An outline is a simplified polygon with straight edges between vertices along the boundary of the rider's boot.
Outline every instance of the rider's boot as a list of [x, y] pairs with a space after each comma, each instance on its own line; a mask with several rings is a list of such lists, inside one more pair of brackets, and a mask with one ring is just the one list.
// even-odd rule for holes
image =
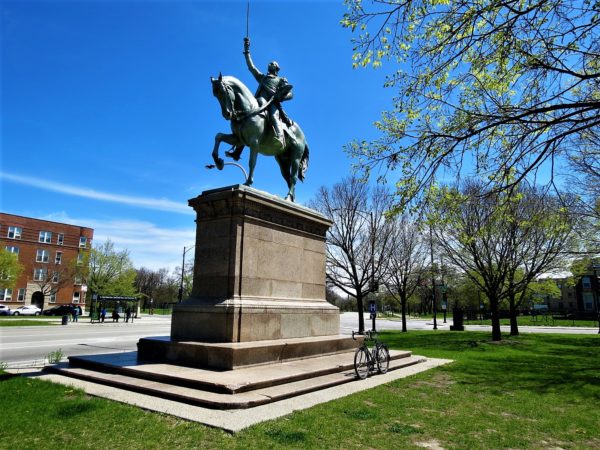
[[285, 149], [285, 137], [279, 121], [278, 120], [274, 120], [273, 122], [273, 126], [275, 134], [275, 138], [281, 143], [283, 149], [284, 147]]

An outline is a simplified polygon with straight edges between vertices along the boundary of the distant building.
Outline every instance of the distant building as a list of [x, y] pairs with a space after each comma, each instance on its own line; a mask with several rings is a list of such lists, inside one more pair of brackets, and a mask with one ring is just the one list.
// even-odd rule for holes
[[545, 301], [551, 311], [562, 311], [589, 314], [598, 312], [598, 302], [596, 297], [600, 292], [600, 283], [596, 274], [591, 272], [581, 277], [574, 283], [569, 283], [566, 278], [552, 279], [557, 285], [561, 292], [560, 298], [547, 298]]
[[55, 304], [84, 304], [87, 288], [85, 284], [83, 273], [92, 242], [94, 230], [90, 228], [8, 214], [0, 213], [0, 244], [8, 251], [15, 254], [24, 269], [14, 289], [0, 289], [0, 303], [15, 307], [32, 304], [44, 309]]

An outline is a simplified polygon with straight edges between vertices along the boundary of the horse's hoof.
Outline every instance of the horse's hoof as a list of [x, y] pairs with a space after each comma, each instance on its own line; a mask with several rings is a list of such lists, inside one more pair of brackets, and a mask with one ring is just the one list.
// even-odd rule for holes
[[239, 161], [240, 159], [240, 152], [234, 151], [226, 151], [225, 154], [227, 157], [231, 158], [235, 161]]

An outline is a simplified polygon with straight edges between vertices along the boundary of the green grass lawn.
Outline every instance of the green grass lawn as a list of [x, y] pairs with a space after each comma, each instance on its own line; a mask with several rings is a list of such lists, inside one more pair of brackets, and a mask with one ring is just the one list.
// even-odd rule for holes
[[469, 332], [428, 332], [382, 333], [380, 337], [394, 348], [409, 349], [421, 355], [455, 359], [454, 363], [255, 426], [234, 435], [169, 416], [144, 411], [134, 407], [87, 396], [81, 391], [37, 380], [18, 377], [0, 381], [0, 395], [4, 411], [0, 433], [0, 448], [38, 449], [105, 448], [117, 449], [226, 448], [248, 449], [313, 448], [317, 449], [416, 448], [438, 445], [446, 449], [545, 448], [600, 449], [600, 338], [595, 335], [529, 335], [506, 339], [501, 343], [489, 343], [489, 333]]
[[21, 316], [12, 316], [8, 317], [4, 317], [0, 318], [0, 327], [21, 326], [51, 326], [60, 324], [60, 320], [49, 320], [45, 318], [34, 317], [30, 317], [24, 318]]
[[[550, 316], [545, 317], [543, 316], [539, 316], [534, 319], [530, 316], [519, 316], [517, 319], [518, 326], [545, 326], [568, 327], [585, 327], [598, 328], [598, 321], [588, 320], [576, 320], [554, 319]], [[491, 325], [491, 320], [465, 320], [464, 325]], [[500, 319], [501, 326], [502, 325], [510, 326], [510, 319]]]

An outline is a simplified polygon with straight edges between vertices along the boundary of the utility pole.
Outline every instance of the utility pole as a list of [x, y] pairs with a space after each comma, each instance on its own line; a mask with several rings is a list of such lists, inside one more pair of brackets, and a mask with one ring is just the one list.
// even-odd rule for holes
[[183, 295], [183, 284], [185, 269], [185, 256], [188, 251], [195, 247], [195, 245], [186, 248], [185, 245], [183, 249], [182, 262], [181, 277], [180, 281], [180, 285], [178, 293], [178, 302], [181, 303]]
[[448, 304], [447, 300], [446, 287], [444, 281], [444, 274], [443, 257], [440, 257], [441, 282], [442, 299], [443, 315], [443, 324], [447, 323], [446, 319], [447, 317]]
[[436, 315], [437, 311], [436, 304], [436, 292], [434, 268], [433, 242], [433, 238], [432, 227], [431, 222], [429, 226], [430, 238], [430, 245], [431, 267], [431, 282], [432, 290], [433, 312], [433, 329], [437, 331], [437, 320]]

